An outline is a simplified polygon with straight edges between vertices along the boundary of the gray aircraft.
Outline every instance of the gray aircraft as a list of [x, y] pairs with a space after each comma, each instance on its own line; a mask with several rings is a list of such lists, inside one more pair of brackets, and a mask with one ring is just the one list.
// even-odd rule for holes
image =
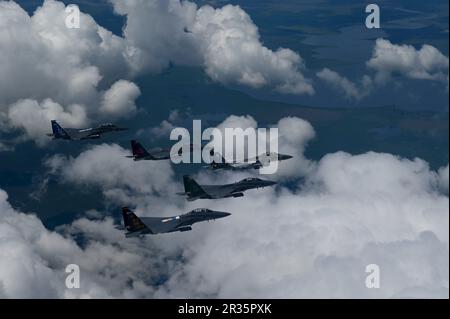
[[180, 195], [187, 196], [187, 201], [193, 201], [199, 199], [214, 199], [235, 197], [243, 197], [246, 190], [271, 186], [277, 184], [276, 182], [263, 180], [258, 178], [247, 178], [238, 182], [232, 184], [218, 185], [200, 185], [193, 179], [186, 175], [183, 177], [185, 192], [177, 194]]
[[203, 208], [193, 210], [188, 213], [182, 215], [171, 217], [138, 217], [128, 207], [123, 207], [122, 210], [123, 221], [124, 225], [118, 226], [115, 228], [122, 230], [127, 230], [126, 237], [139, 237], [144, 235], [177, 232], [192, 231], [192, 225], [199, 222], [214, 220], [226, 217], [232, 214], [230, 213], [215, 211]]
[[245, 159], [241, 162], [234, 162], [228, 163], [222, 156], [220, 161], [214, 161], [206, 167], [212, 170], [238, 170], [259, 169], [270, 164], [270, 162], [288, 160], [294, 157], [290, 155], [281, 154], [274, 152], [267, 152], [266, 154], [257, 156], [249, 159]]
[[[135, 140], [131, 141], [132, 156], [127, 156], [128, 158], [132, 158], [136, 161], [147, 160], [162, 160], [171, 159], [171, 155], [178, 156], [182, 156], [182, 149], [178, 150], [178, 154], [174, 153], [172, 154], [170, 149], [156, 148], [152, 149], [148, 151], [138, 142]], [[192, 150], [192, 144], [189, 149]]]
[[125, 128], [122, 128], [110, 123], [104, 124], [94, 128], [79, 129], [67, 128], [63, 128], [54, 120], [52, 120], [51, 123], [53, 133], [47, 134], [49, 137], [53, 137], [53, 139], [78, 140], [95, 139], [101, 138], [102, 134], [119, 131], [124, 131], [129, 129]]
[[171, 159], [170, 154], [171, 154], [169, 149], [165, 149], [159, 148], [148, 151], [138, 142], [136, 140], [132, 140], [131, 143], [132, 152], [133, 156], [127, 156], [128, 158], [132, 158], [136, 161], [147, 160], [162, 160]]

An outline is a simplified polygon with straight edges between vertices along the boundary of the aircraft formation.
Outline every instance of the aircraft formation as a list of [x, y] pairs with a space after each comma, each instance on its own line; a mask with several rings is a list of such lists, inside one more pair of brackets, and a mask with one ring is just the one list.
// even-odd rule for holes
[[[198, 222], [214, 220], [226, 217], [231, 213], [211, 210], [206, 208], [198, 208], [187, 213], [171, 217], [139, 217], [127, 207], [122, 207], [123, 225], [117, 226], [116, 229], [125, 230], [125, 237], [140, 237], [146, 235], [152, 235], [165, 233], [192, 231], [192, 225]], [[184, 192], [177, 195], [185, 196], [187, 201], [194, 201], [200, 199], [215, 199], [244, 197], [244, 191], [272, 186], [277, 184], [276, 182], [255, 178], [246, 178], [235, 183], [219, 185], [201, 185], [188, 175], [183, 175]], [[81, 140], [100, 139], [103, 134], [128, 130], [110, 123], [100, 125], [96, 127], [80, 129], [64, 128], [55, 120], [51, 120], [52, 133], [47, 135], [53, 139], [74, 140]], [[270, 152], [239, 162], [227, 163], [223, 157], [221, 162], [213, 162], [206, 167], [211, 170], [225, 170], [240, 171], [262, 168], [268, 161], [281, 161], [291, 159], [292, 156]], [[131, 140], [131, 147], [132, 155], [126, 157], [137, 161], [152, 161], [169, 160], [172, 154], [170, 149], [158, 148], [147, 150], [137, 140]], [[182, 155], [182, 149], [176, 155]]]

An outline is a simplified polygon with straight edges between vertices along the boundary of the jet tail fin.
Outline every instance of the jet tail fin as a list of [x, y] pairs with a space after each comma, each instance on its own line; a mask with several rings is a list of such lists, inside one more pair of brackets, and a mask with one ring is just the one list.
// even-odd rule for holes
[[52, 120], [51, 122], [53, 134], [54, 139], [55, 138], [70, 139], [70, 137], [64, 129], [58, 124], [56, 120]]
[[131, 142], [132, 152], [134, 157], [137, 158], [150, 156], [150, 155], [147, 151], [140, 143], [135, 140], [132, 140]]
[[127, 207], [123, 207], [122, 209], [122, 213], [124, 224], [124, 228], [131, 233], [135, 232], [139, 232], [147, 228], [145, 224]]
[[188, 175], [184, 175], [183, 178], [185, 193], [191, 195], [196, 195], [205, 194], [205, 192], [197, 182], [189, 176]]

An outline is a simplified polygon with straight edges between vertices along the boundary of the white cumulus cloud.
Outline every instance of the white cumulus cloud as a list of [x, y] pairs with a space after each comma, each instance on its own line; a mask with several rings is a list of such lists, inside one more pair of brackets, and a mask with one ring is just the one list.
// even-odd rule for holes
[[363, 78], [361, 85], [359, 86], [355, 83], [351, 81], [347, 78], [334, 71], [327, 68], [325, 68], [320, 71], [316, 73], [317, 77], [324, 81], [333, 87], [337, 90], [343, 93], [347, 99], [360, 100], [371, 92], [372, 86], [372, 82], [371, 78], [366, 75]]
[[141, 92], [137, 85], [131, 82], [124, 80], [119, 80], [111, 86], [109, 90], [104, 93], [103, 99], [101, 103], [100, 112], [111, 117], [130, 116], [135, 113], [137, 108], [135, 104], [135, 100], [140, 96]]
[[274, 51], [264, 46], [260, 39], [258, 29], [247, 13], [238, 6], [227, 5], [216, 9], [208, 5], [198, 7], [194, 2], [172, 0], [168, 1], [162, 0], [142, 1], [144, 0], [122, 1], [111, 0], [116, 12], [127, 17], [124, 33], [127, 43], [127, 58], [133, 70], [138, 73], [146, 70], [159, 71], [171, 64], [203, 66], [209, 77], [219, 83], [238, 84], [255, 88], [268, 87], [282, 93], [297, 94], [313, 94], [314, 90], [310, 80], [304, 77], [301, 71], [304, 67], [302, 58], [290, 49], [280, 48]]
[[354, 82], [335, 71], [325, 68], [316, 73], [317, 77], [344, 95], [347, 99], [359, 101], [373, 92], [376, 88], [386, 84], [392, 80], [393, 76], [401, 76], [408, 79], [436, 81], [441, 82], [448, 85], [449, 59], [436, 48], [426, 44], [417, 50], [414, 46], [405, 44], [400, 45], [391, 43], [389, 40], [378, 38], [375, 42], [371, 58], [366, 63], [367, 67], [376, 73], [372, 76], [365, 73], [359, 83]]
[[399, 74], [412, 79], [433, 80], [442, 81], [448, 83], [449, 59], [433, 46], [425, 44], [421, 48], [417, 50], [413, 46], [404, 44], [402, 45], [393, 44], [388, 40], [379, 38], [376, 41], [371, 59], [367, 62], [367, 66], [377, 72], [376, 77], [376, 81], [383, 82], [394, 74]]

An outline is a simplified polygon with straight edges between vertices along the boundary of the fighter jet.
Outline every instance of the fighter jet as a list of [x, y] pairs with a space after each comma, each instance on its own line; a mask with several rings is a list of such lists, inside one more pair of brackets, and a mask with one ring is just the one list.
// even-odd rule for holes
[[219, 219], [231, 215], [231, 214], [225, 212], [215, 211], [203, 208], [193, 210], [186, 214], [172, 217], [138, 217], [127, 207], [122, 207], [122, 213], [124, 225], [118, 226], [115, 229], [126, 230], [126, 237], [138, 237], [149, 234], [154, 234], [178, 232], [192, 231], [192, 224], [199, 222]]
[[94, 128], [79, 129], [67, 128], [63, 128], [54, 120], [52, 120], [51, 123], [53, 133], [46, 135], [55, 139], [76, 140], [97, 139], [101, 138], [102, 134], [112, 132], [129, 130], [126, 128], [122, 128], [117, 126], [110, 123], [104, 124]]
[[[182, 148], [176, 153], [171, 153], [171, 149], [155, 148], [148, 151], [136, 140], [131, 141], [132, 156], [127, 156], [127, 158], [132, 158], [136, 161], [147, 160], [162, 160], [171, 159], [171, 156], [182, 156], [183, 152]], [[191, 152], [193, 149], [193, 144], [188, 145]]]
[[170, 154], [171, 154], [169, 149], [165, 149], [159, 148], [148, 151], [138, 142], [136, 140], [132, 140], [131, 143], [132, 152], [133, 156], [126, 156], [129, 158], [133, 158], [135, 162], [136, 161], [145, 160], [162, 160], [171, 159]]
[[270, 164], [270, 162], [287, 160], [293, 158], [291, 155], [280, 154], [275, 152], [267, 152], [266, 154], [257, 156], [249, 159], [245, 159], [241, 162], [236, 162], [228, 163], [222, 156], [220, 161], [214, 161], [205, 168], [213, 170], [238, 170], [259, 169]]
[[276, 182], [263, 180], [258, 178], [247, 178], [238, 182], [232, 184], [218, 185], [200, 185], [193, 179], [187, 175], [183, 176], [185, 192], [177, 194], [180, 195], [187, 196], [187, 201], [193, 201], [199, 199], [212, 199], [236, 197], [243, 197], [244, 193], [243, 192], [250, 189], [268, 187], [276, 184]]

